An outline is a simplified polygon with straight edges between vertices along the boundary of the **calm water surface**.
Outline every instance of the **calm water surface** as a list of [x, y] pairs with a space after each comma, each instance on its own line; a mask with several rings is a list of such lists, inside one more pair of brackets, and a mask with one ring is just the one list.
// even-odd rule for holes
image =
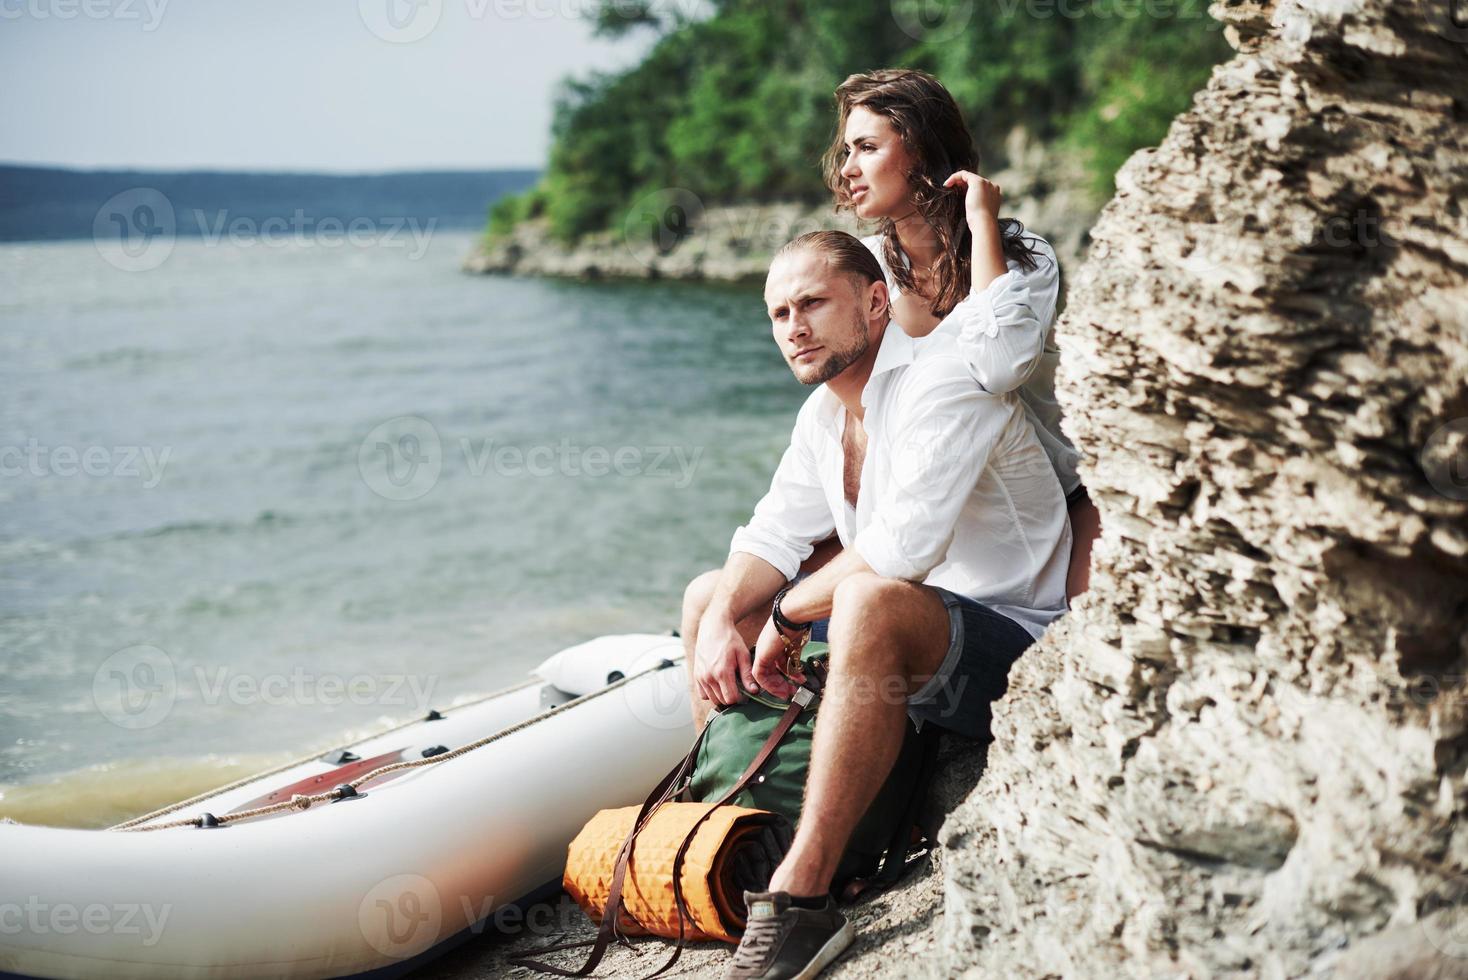
[[108, 264], [90, 242], [0, 245], [0, 816], [36, 823], [96, 826], [339, 740], [518, 680], [531, 665], [563, 646], [605, 633], [672, 629], [685, 581], [722, 561], [730, 535], [767, 485], [805, 391], [790, 377], [769, 337], [757, 290], [674, 284], [598, 284], [464, 276], [456, 268], [472, 237], [439, 232], [424, 255], [393, 247], [263, 246], [181, 240], [160, 268], [127, 273]]

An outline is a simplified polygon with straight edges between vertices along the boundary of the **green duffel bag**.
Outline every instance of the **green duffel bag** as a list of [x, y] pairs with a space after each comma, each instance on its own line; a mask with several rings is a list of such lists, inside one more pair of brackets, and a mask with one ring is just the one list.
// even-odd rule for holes
[[[937, 734], [931, 724], [920, 734], [906, 718], [904, 742], [889, 777], [852, 834], [833, 881], [832, 892], [850, 901], [873, 886], [887, 887], [906, 870], [909, 848], [914, 844], [931, 846], [932, 829], [920, 825], [936, 758]], [[694, 801], [718, 799], [734, 785], [774, 730], [790, 703], [761, 690], [737, 704], [725, 706], [711, 714], [696, 758], [689, 790]], [[829, 663], [825, 644], [809, 643], [803, 655], [807, 685], [817, 691], [816, 697], [806, 706], [757, 775], [728, 801], [736, 805], [780, 813], [798, 826], [820, 702], [819, 691]]]

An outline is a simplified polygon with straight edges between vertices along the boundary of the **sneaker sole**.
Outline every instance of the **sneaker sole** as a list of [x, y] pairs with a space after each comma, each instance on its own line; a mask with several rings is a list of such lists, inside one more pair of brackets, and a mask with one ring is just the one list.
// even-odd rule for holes
[[855, 930], [853, 924], [848, 921], [827, 942], [810, 962], [793, 980], [813, 980], [823, 969], [840, 956], [853, 940]]

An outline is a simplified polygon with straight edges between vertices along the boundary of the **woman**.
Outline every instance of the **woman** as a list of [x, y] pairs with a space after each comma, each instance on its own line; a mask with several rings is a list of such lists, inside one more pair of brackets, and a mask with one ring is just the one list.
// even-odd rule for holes
[[879, 232], [863, 240], [886, 272], [895, 322], [913, 338], [947, 330], [956, 339], [978, 382], [991, 393], [1017, 392], [1066, 492], [1074, 539], [1066, 593], [1072, 599], [1087, 588], [1091, 546], [1099, 531], [1099, 516], [1075, 470], [1079, 456], [1059, 428], [1060, 410], [1054, 399], [1053, 374], [1058, 353], [1049, 343], [1059, 292], [1059, 267], [1052, 247], [1013, 219], [999, 219], [1000, 187], [978, 175], [979, 155], [953, 96], [930, 74], [906, 68], [852, 75], [837, 89], [838, 117], [835, 139], [823, 158], [824, 175], [839, 211], [850, 207], [860, 219], [879, 222]]

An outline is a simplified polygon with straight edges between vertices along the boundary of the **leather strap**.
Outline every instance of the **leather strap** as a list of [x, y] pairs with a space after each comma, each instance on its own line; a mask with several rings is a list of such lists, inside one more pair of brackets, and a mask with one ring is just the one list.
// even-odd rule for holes
[[[614, 939], [627, 942], [617, 926], [623, 907], [622, 893], [635, 839], [658, 808], [681, 792], [683, 780], [691, 771], [704, 738], [712, 722], [711, 717], [698, 735], [691, 750], [657, 785], [644, 802], [630, 832], [618, 852], [608, 897], [596, 939], [562, 943], [531, 950], [510, 959], [510, 963], [565, 977], [585, 977], [593, 971]], [[679, 918], [679, 936], [672, 956], [661, 968], [647, 976], [655, 976], [669, 969], [680, 956], [685, 941], [684, 918], [692, 919], [682, 896], [680, 874], [684, 856], [697, 830], [712, 812], [742, 790], [764, 765], [806, 706], [814, 700], [814, 695], [808, 688], [799, 688], [774, 729], [739, 779], [689, 830], [676, 853], [672, 872], [675, 905]], [[592, 947], [587, 960], [578, 970], [572, 971], [530, 958], [544, 954], [588, 945]]]

